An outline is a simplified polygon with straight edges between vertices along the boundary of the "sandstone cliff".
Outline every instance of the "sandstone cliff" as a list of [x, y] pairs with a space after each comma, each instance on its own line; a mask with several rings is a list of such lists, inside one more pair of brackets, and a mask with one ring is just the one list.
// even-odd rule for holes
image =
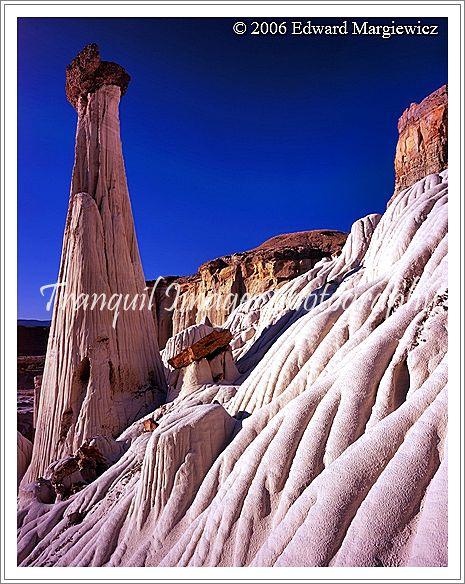
[[[221, 257], [202, 264], [195, 275], [183, 277], [167, 277], [158, 282], [155, 292], [156, 314], [158, 325], [158, 340], [160, 348], [164, 347], [169, 338], [188, 327], [206, 321], [221, 326], [235, 307], [246, 298], [277, 288], [309, 270], [322, 258], [340, 254], [347, 237], [347, 233], [331, 230], [314, 230], [275, 236], [252, 250]], [[175, 303], [175, 310], [169, 310]], [[147, 285], [154, 285], [153, 280]]]
[[418, 103], [413, 103], [404, 111], [399, 120], [398, 125], [399, 137], [396, 150], [395, 161], [395, 193], [407, 188], [428, 174], [438, 173], [448, 167], [448, 135], [447, 131], [448, 115], [448, 99], [447, 86], [446, 84]]
[[24, 479], [26, 483], [42, 475], [51, 462], [76, 451], [86, 439], [96, 435], [117, 436], [128, 424], [160, 403], [165, 382], [153, 316], [146, 310], [122, 311], [113, 328], [114, 313], [107, 304], [102, 310], [75, 304], [73, 299], [105, 295], [108, 301], [113, 294], [144, 295], [145, 281], [140, 260], [127, 186], [121, 145], [118, 108], [121, 94], [126, 88], [129, 77], [119, 65], [101, 63], [96, 45], [88, 45], [67, 68], [67, 95], [78, 114], [74, 165], [58, 281], [65, 284], [57, 290], [46, 358], [32, 460]]

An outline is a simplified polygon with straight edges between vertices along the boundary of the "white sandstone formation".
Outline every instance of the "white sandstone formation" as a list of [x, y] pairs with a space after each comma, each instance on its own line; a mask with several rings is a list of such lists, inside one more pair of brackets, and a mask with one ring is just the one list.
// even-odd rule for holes
[[[22, 504], [19, 516], [19, 563], [26, 566], [447, 566], [447, 175], [446, 171], [428, 176], [396, 195], [383, 216], [371, 215], [355, 223], [340, 257], [319, 262], [307, 273], [242, 305], [227, 319], [240, 375], [230, 386], [200, 379], [193, 389], [153, 411], [154, 431], [145, 433], [141, 421], [133, 423], [117, 440], [125, 446], [120, 457], [107, 471], [80, 492], [61, 502], [47, 505], [34, 495]], [[164, 358], [209, 330], [197, 326], [168, 343]]]
[[31, 458], [32, 454], [32, 443], [26, 438], [17, 430], [17, 480], [19, 485], [30, 463]]
[[[66, 284], [57, 290], [44, 371], [32, 460], [23, 482], [24, 486], [42, 475], [51, 462], [75, 452], [84, 441], [96, 435], [116, 436], [134, 420], [152, 410], [163, 401], [165, 386], [164, 372], [159, 353], [154, 320], [149, 309], [139, 309], [143, 298], [148, 301], [132, 216], [121, 146], [118, 109], [121, 93], [130, 78], [119, 65], [101, 62], [96, 45], [91, 45], [83, 50], [67, 69], [67, 92], [78, 113], [74, 167], [58, 282]], [[114, 307], [118, 296], [109, 304], [112, 295], [121, 295], [131, 300], [138, 297], [137, 309], [123, 310], [122, 302], [116, 320]], [[87, 297], [91, 300], [77, 308], [72, 299]], [[101, 295], [105, 295], [107, 303], [102, 305]], [[93, 298], [98, 302], [91, 308]]]

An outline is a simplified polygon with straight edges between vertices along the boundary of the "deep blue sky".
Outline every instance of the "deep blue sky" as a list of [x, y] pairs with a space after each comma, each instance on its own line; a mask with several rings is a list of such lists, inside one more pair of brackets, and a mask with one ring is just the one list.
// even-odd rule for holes
[[[237, 36], [230, 30], [236, 18], [154, 19], [22, 18], [18, 27], [18, 318], [50, 318], [38, 288], [57, 279], [73, 159], [76, 114], [64, 94], [65, 67], [85, 44], [97, 42], [103, 59], [122, 64], [133, 78], [120, 106], [123, 148], [138, 239], [146, 277], [193, 273], [202, 262], [221, 255], [252, 248], [275, 234], [318, 228], [349, 230], [353, 221], [369, 213], [383, 211], [393, 189], [393, 160], [397, 135], [396, 120], [411, 102], [418, 101], [447, 81], [447, 19], [436, 19], [441, 36], [372, 37], [350, 36], [275, 37]], [[399, 22], [416, 23], [416, 19], [395, 19]]]

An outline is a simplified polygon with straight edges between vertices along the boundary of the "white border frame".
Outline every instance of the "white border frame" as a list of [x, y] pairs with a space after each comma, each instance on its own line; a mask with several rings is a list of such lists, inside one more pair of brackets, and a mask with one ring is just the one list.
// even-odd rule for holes
[[[463, 498], [460, 487], [463, 483], [462, 450], [462, 410], [463, 372], [460, 367], [463, 344], [463, 328], [460, 293], [463, 289], [462, 251], [463, 243], [463, 206], [460, 201], [464, 191], [461, 171], [463, 95], [462, 63], [463, 55], [463, 0], [454, 2], [376, 2], [372, 3], [330, 2], [215, 2], [139, 2], [135, 3], [78, 1], [64, 5], [53, 0], [47, 3], [2, 2], [2, 12], [5, 16], [4, 27], [2, 71], [4, 83], [2, 118], [3, 135], [2, 188], [3, 247], [5, 293], [1, 309], [5, 328], [2, 345], [4, 349], [5, 385], [1, 395], [2, 412], [7, 414], [6, 423], [2, 429], [2, 480], [7, 479], [2, 494], [2, 512], [5, 520], [2, 524], [2, 582], [18, 581], [25, 582], [47, 581], [74, 582], [109, 580], [125, 582], [146, 581], [229, 581], [297, 581], [301, 579], [334, 582], [352, 579], [359, 581], [462, 581], [462, 558], [463, 526], [462, 522]], [[259, 16], [263, 17], [308, 18], [310, 13], [312, 17], [362, 18], [379, 17], [396, 18], [449, 17], [449, 174], [451, 187], [449, 236], [451, 240], [450, 255], [450, 373], [449, 506], [449, 566], [445, 568], [161, 568], [17, 568], [16, 560], [16, 472], [16, 417], [7, 413], [16, 411], [16, 316], [17, 240], [16, 185], [17, 169], [17, 68], [16, 49], [18, 17], [220, 17], [250, 18]]]

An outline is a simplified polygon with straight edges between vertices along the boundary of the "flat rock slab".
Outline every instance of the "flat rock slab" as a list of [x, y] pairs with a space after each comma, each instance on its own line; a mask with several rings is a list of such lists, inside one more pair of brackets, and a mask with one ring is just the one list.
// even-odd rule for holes
[[227, 347], [232, 339], [232, 333], [228, 330], [215, 330], [199, 340], [189, 347], [183, 350], [182, 352], [168, 360], [169, 365], [175, 369], [179, 369], [187, 366], [193, 362], [206, 358], [214, 354], [218, 351]]

